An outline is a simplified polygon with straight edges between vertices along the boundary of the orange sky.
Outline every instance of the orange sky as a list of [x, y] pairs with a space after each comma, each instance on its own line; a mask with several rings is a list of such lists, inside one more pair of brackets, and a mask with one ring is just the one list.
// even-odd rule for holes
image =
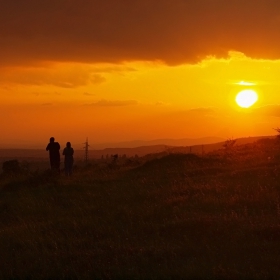
[[[275, 0], [167, 0], [144, 0], [138, 1], [118, 0], [87, 1], [59, 0], [37, 1], [33, 0], [19, 1], [3, 0], [0, 5], [0, 112], [1, 130], [0, 147], [39, 147], [46, 144], [52, 135], [63, 144], [68, 141], [81, 147], [87, 136], [94, 149], [94, 143], [127, 141], [136, 139], [147, 140], [162, 138], [196, 138], [210, 136], [217, 136], [226, 138], [275, 134], [274, 128], [279, 126], [280, 108], [279, 104], [280, 82], [279, 78], [280, 62], [280, 2]], [[250, 109], [241, 109], [234, 102], [236, 94], [244, 88], [253, 89], [259, 94], [259, 101]]]

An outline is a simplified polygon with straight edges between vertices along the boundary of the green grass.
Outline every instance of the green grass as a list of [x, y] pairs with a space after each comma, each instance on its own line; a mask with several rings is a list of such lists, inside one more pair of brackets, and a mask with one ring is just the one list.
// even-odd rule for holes
[[48, 172], [40, 171], [7, 178], [2, 178], [0, 182], [0, 279], [156, 279], [279, 279], [280, 275], [280, 234], [279, 165], [278, 160], [268, 161], [267, 157], [273, 151], [267, 150], [261, 155], [253, 150], [246, 153], [241, 149], [237, 149], [235, 155], [229, 159], [218, 156], [171, 155], [149, 161], [137, 167], [108, 168], [94, 164], [86, 168], [79, 168], [71, 178], [49, 176]]

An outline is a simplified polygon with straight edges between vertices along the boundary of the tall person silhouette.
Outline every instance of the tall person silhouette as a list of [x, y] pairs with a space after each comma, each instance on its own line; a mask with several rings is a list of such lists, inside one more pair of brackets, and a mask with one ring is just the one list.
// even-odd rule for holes
[[51, 170], [56, 172], [59, 173], [60, 171], [60, 151], [59, 153], [60, 148], [60, 144], [57, 142], [55, 142], [55, 138], [51, 136], [50, 141], [46, 148], [46, 151], [49, 151], [49, 156], [50, 160]]

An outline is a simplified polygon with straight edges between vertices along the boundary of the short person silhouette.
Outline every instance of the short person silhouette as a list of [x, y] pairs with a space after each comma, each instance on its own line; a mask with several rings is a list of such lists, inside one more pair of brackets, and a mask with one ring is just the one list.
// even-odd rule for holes
[[63, 151], [64, 159], [65, 174], [66, 176], [70, 176], [72, 173], [73, 163], [74, 159], [73, 158], [74, 150], [71, 146], [71, 143], [67, 141], [66, 146]]
[[46, 148], [46, 151], [49, 151], [49, 156], [50, 160], [51, 170], [55, 171], [59, 173], [60, 171], [60, 151], [59, 153], [60, 147], [60, 145], [57, 141], [56, 143], [54, 137], [52, 137], [51, 136], [50, 141]]

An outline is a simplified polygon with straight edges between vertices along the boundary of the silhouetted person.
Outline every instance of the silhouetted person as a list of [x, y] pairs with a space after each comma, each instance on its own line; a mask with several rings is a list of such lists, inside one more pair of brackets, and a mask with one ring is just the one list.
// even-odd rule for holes
[[59, 149], [60, 151], [60, 146], [58, 142], [55, 142], [54, 136], [50, 138], [50, 143], [47, 145], [46, 150], [47, 151], [49, 151], [49, 153], [51, 169], [52, 170], [59, 173], [60, 171], [60, 154]]
[[71, 143], [67, 141], [66, 146], [63, 151], [64, 159], [65, 174], [66, 176], [70, 176], [72, 173], [73, 163], [74, 159], [73, 158], [74, 150], [71, 146]]

